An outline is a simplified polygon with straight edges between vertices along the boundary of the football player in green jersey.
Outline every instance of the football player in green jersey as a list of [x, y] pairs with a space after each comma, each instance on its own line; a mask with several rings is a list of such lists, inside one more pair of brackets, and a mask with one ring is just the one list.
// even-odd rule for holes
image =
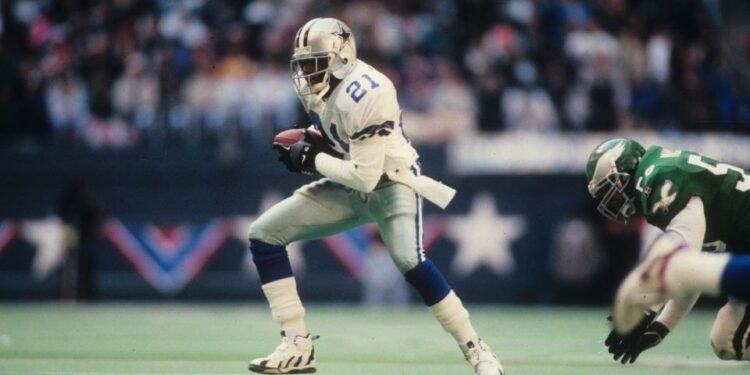
[[635, 214], [643, 215], [647, 222], [665, 231], [650, 245], [644, 260], [633, 270], [621, 285], [615, 300], [613, 315], [615, 327], [605, 342], [616, 360], [621, 359], [622, 363], [634, 362], [641, 352], [660, 343], [694, 305], [700, 292], [723, 293], [730, 297], [729, 302], [720, 309], [711, 332], [711, 343], [715, 353], [722, 359], [750, 359], [748, 337], [750, 307], [747, 303], [750, 289], [741, 286], [750, 285], [750, 258], [699, 253], [704, 247], [736, 254], [750, 253], [750, 175], [741, 168], [689, 151], [669, 150], [656, 145], [646, 149], [631, 139], [619, 138], [605, 141], [591, 153], [587, 163], [588, 191], [598, 201], [597, 210], [609, 219], [626, 222]]

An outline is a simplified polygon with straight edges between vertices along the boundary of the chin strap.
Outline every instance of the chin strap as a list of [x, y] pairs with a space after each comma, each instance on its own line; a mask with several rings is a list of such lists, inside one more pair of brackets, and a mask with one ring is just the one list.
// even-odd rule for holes
[[327, 86], [321, 91], [322, 95], [321, 97], [320, 95], [321, 100], [326, 101], [341, 81], [342, 80], [337, 78], [331, 73], [330, 72], [329, 82]]

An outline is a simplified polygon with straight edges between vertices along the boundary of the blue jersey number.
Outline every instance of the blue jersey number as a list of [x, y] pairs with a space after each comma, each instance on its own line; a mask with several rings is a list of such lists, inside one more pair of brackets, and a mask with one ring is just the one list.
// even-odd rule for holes
[[[369, 92], [365, 89], [359, 81], [353, 81], [348, 85], [346, 89], [346, 93], [350, 94], [350, 97], [357, 103]], [[362, 74], [362, 77], [370, 83], [370, 88], [373, 89], [379, 87], [379, 84], [373, 80], [370, 76], [366, 74]]]
[[367, 92], [367, 90], [361, 87], [361, 83], [357, 81], [353, 81], [347, 86], [346, 91], [357, 104]]
[[[348, 146], [340, 137], [337, 132], [336, 124], [332, 123], [330, 129], [331, 136], [329, 137], [327, 132], [323, 128], [321, 119], [317, 112], [310, 110], [308, 114], [315, 128], [323, 134], [329, 146], [334, 147], [338, 144], [341, 148], [347, 152], [349, 151]], [[332, 141], [331, 138], [337, 142]]]

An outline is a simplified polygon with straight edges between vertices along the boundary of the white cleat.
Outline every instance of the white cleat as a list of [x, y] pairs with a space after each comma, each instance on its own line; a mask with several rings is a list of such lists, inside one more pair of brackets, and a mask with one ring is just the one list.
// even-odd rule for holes
[[266, 357], [253, 359], [249, 365], [249, 370], [257, 373], [268, 374], [304, 374], [316, 372], [316, 364], [315, 351], [312, 342], [316, 337], [311, 336], [309, 333], [303, 336], [292, 330], [281, 331], [282, 338], [281, 342], [273, 352]]
[[485, 342], [478, 338], [475, 338], [463, 344], [459, 345], [466, 359], [470, 364], [477, 375], [505, 375], [505, 372], [496, 355], [493, 353], [491, 348]]
[[664, 238], [652, 246], [646, 259], [630, 272], [618, 289], [614, 303], [613, 312], [613, 325], [619, 334], [628, 334], [641, 320], [645, 311], [650, 307], [666, 301], [671, 298], [679, 297], [680, 291], [676, 290], [677, 286], [668, 282], [666, 270], [674, 256], [687, 249], [684, 243]]

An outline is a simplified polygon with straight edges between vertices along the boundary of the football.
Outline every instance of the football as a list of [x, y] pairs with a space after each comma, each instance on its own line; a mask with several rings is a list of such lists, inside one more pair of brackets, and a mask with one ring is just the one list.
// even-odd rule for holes
[[293, 128], [295, 129], [288, 129], [281, 132], [274, 136], [273, 145], [287, 147], [292, 145], [298, 142], [303, 140], [305, 136], [305, 129]]
[[[279, 133], [274, 137], [273, 144], [275, 146], [279, 146], [287, 148], [296, 143], [304, 140], [320, 148], [321, 151], [337, 158], [342, 158], [343, 156], [330, 147], [321, 133], [317, 129], [310, 127], [306, 129], [298, 128], [288, 129]], [[305, 134], [307, 131], [307, 139], [305, 139]]]
[[305, 132], [307, 132], [308, 137], [307, 141], [313, 144], [325, 144], [325, 141], [321, 133], [316, 129], [311, 127], [307, 129], [295, 128], [285, 130], [279, 133], [274, 137], [273, 144], [287, 147], [300, 141], [305, 140]]

